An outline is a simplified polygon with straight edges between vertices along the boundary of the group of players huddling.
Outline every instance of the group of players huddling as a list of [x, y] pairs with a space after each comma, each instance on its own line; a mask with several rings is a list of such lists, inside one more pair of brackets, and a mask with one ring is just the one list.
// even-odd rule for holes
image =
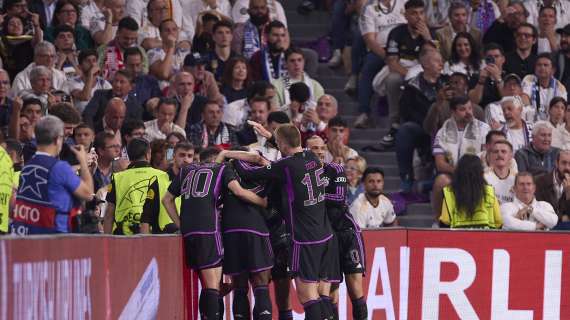
[[[272, 319], [272, 306], [268, 288], [269, 281], [273, 281], [275, 301], [279, 311], [279, 319], [293, 319], [289, 293], [291, 278], [295, 281], [297, 297], [304, 308], [306, 320], [337, 319], [338, 287], [344, 273], [349, 295], [352, 301], [353, 319], [367, 319], [368, 313], [362, 287], [362, 278], [365, 271], [364, 250], [360, 230], [353, 220], [346, 204], [347, 182], [343, 167], [333, 163], [324, 163], [325, 145], [320, 137], [314, 136], [307, 141], [307, 149], [301, 148], [301, 134], [294, 125], [283, 124], [275, 132], [275, 142], [284, 158], [271, 163], [259, 154], [243, 151], [220, 151], [209, 148], [200, 153], [200, 163], [193, 163], [184, 168], [172, 183], [163, 199], [164, 206], [183, 236], [188, 265], [198, 272], [202, 287], [199, 299], [199, 311], [202, 319], [219, 319], [223, 313], [221, 298], [227, 291], [222, 283], [222, 273], [231, 276], [234, 295], [232, 310], [235, 319], [250, 319], [250, 308], [248, 293], [251, 284], [255, 301], [252, 319]], [[174, 200], [180, 196], [182, 200], [179, 217]]]

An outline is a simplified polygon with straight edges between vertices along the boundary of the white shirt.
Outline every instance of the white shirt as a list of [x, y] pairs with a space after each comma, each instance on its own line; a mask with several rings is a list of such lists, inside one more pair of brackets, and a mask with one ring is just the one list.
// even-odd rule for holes
[[[167, 135], [163, 133], [160, 129], [158, 125], [158, 119], [153, 119], [155, 120], [148, 121], [144, 123], [145, 127], [145, 139], [150, 142], [159, 139], [166, 139]], [[171, 125], [171, 132], [177, 132], [181, 134], [186, 138], [186, 132], [179, 126], [173, 123]]]
[[[31, 89], [31, 85], [29, 75], [31, 71], [36, 65], [33, 61], [23, 70], [17, 74], [12, 84], [12, 88], [11, 92], [13, 96], [18, 95], [22, 91], [27, 89]], [[55, 68], [52, 68], [52, 87], [56, 90], [61, 90], [69, 94], [69, 91], [67, 85], [67, 78], [65, 74], [61, 71]]]
[[232, 102], [224, 106], [223, 111], [224, 109], [222, 120], [222, 122], [229, 124], [233, 126], [238, 130], [243, 126], [248, 117], [250, 109], [249, 105], [247, 103], [247, 99], [241, 99]]
[[[172, 8], [172, 18], [176, 24], [180, 29], [180, 40], [186, 40], [191, 41], [195, 32], [195, 24], [188, 13], [184, 11], [181, 2], [192, 2], [188, 0], [179, 1], [181, 0], [169, 0]], [[136, 23], [140, 26], [140, 30], [144, 30], [147, 25], [150, 25], [158, 30], [158, 28], [154, 27], [148, 20], [147, 5], [149, 1], [147, 0], [126, 0], [125, 16], [130, 16], [138, 22]]]
[[[203, 0], [186, 0], [181, 2], [183, 12], [185, 16], [189, 16], [192, 21], [198, 21], [198, 15], [202, 12], [212, 10], [212, 7], [207, 6]], [[231, 3], [227, 0], [217, 0], [217, 6], [215, 10], [216, 11], [228, 17], [231, 17]]]
[[[177, 73], [182, 70], [184, 60], [186, 56], [191, 51], [188, 49], [184, 49], [177, 47], [174, 54], [173, 58], [172, 69], [172, 75]], [[156, 62], [164, 60], [166, 56], [166, 54], [162, 47], [158, 48], [154, 48], [147, 51], [148, 60], [149, 62], [149, 66], [151, 66]]]
[[523, 129], [519, 129], [509, 129], [509, 130], [507, 134], [507, 140], [512, 144], [513, 148], [513, 153], [520, 149], [525, 147], [526, 145]]
[[93, 1], [89, 1], [86, 5], [82, 7], [80, 19], [82, 26], [89, 30], [92, 37], [96, 32], [97, 32], [105, 28], [106, 19], [102, 12]]
[[[234, 23], [245, 23], [249, 18], [248, 10], [249, 6], [249, 0], [237, 0], [234, 4], [232, 9], [231, 16]], [[267, 0], [267, 4], [269, 9], [270, 17], [271, 21], [276, 20], [282, 22], [287, 28], [287, 21], [285, 13], [282, 5], [278, 1], [274, 0]]]
[[381, 227], [385, 224], [390, 224], [394, 222], [396, 218], [393, 206], [390, 200], [381, 194], [379, 203], [377, 207], [373, 207], [365, 196], [365, 193], [361, 193], [353, 202], [350, 206], [349, 210], [360, 228], [377, 228]]
[[554, 147], [564, 150], [570, 150], [570, 134], [563, 125], [556, 128], [552, 131], [552, 141], [551, 145]]
[[52, 23], [54, 12], [57, 1], [53, 1], [48, 5], [47, 6], [45, 0], [44, 2], [44, 8], [46, 20], [46, 26], [50, 26]]
[[[556, 10], [557, 20], [556, 18], [557, 23], [555, 28], [563, 28], [566, 24], [570, 23], [570, 2], [567, 0], [562, 0], [556, 1], [556, 0], [552, 2]], [[543, 3], [543, 1], [531, 0], [527, 0], [523, 2], [523, 3], [529, 14], [527, 18], [527, 22], [533, 25], [538, 26], [538, 20], [540, 7]]]
[[503, 229], [510, 230], [523, 230], [532, 231], [536, 230], [536, 223], [542, 223], [548, 229], [552, 228], [558, 223], [558, 217], [554, 211], [553, 207], [547, 202], [534, 199], [530, 205], [532, 207], [532, 211], [529, 216], [528, 220], [521, 220], [515, 217], [519, 210], [527, 206], [515, 197], [513, 202], [506, 203], [501, 205], [500, 209], [503, 220]]
[[[71, 94], [77, 90], [82, 91], [85, 85], [85, 84], [80, 76], [76, 76], [68, 80], [68, 87]], [[105, 89], [111, 89], [112, 85], [108, 81], [103, 78], [98, 76], [94, 86], [91, 91], [91, 98], [96, 90]], [[82, 101], [74, 97], [75, 107], [80, 111], [78, 112], [82, 112], [90, 100]]]
[[[359, 24], [362, 36], [368, 33], [376, 33], [376, 40], [382, 47], [386, 46], [389, 33], [395, 27], [403, 23], [408, 23], [404, 16], [404, 6], [406, 1], [402, 0], [392, 0], [390, 3], [390, 7], [386, 7], [378, 1], [372, 2], [365, 6], [359, 20]], [[390, 12], [391, 6], [393, 8]]]
[[[552, 85], [547, 88], [537, 85], [536, 76], [532, 75], [526, 75], [523, 79], [521, 84], [523, 91], [530, 99], [533, 105], [535, 110], [540, 109], [539, 114], [536, 115], [536, 119], [532, 120], [548, 120], [548, 111], [550, 102], [552, 98], [557, 97], [561, 97], [567, 100], [567, 91], [564, 85], [559, 81], [555, 79], [552, 81]], [[536, 103], [535, 92], [538, 86], [538, 88], [540, 99], [540, 108], [537, 108]]]
[[512, 188], [514, 185], [515, 178], [515, 174], [510, 173], [507, 177], [503, 179], [499, 178], [495, 173], [492, 168], [488, 168], [484, 175], [486, 182], [492, 186], [495, 192], [495, 194], [500, 204], [512, 202], [514, 198], [514, 194]]

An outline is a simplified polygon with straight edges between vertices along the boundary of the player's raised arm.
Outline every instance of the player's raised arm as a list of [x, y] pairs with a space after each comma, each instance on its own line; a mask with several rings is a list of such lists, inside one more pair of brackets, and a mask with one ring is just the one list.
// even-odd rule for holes
[[230, 189], [232, 193], [243, 200], [254, 204], [263, 207], [267, 207], [267, 198], [262, 198], [256, 194], [242, 187], [237, 180], [233, 180], [228, 184], [228, 188]]

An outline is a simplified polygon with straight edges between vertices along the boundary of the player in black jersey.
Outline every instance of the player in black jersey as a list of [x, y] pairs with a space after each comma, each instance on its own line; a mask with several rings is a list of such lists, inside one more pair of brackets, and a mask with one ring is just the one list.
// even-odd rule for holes
[[244, 178], [258, 180], [267, 179], [284, 185], [281, 192], [286, 208], [285, 217], [287, 228], [291, 235], [292, 247], [288, 262], [295, 281], [299, 301], [304, 305], [306, 319], [311, 320], [315, 319], [322, 320], [321, 311], [321, 302], [318, 290], [318, 281], [327, 279], [329, 274], [329, 262], [333, 257], [332, 240], [333, 236], [331, 226], [325, 212], [325, 187], [324, 170], [318, 158], [311, 151], [304, 151], [301, 147], [301, 136], [299, 131], [293, 124], [283, 124], [275, 130], [276, 142], [281, 153], [286, 157], [276, 162], [266, 163], [266, 167], [250, 168], [243, 174]]
[[[270, 276], [270, 270], [273, 266], [273, 257], [268, 228], [265, 221], [266, 212], [264, 208], [248, 203], [230, 192], [225, 195], [223, 202], [222, 217], [223, 241], [225, 252], [223, 264], [223, 273], [232, 277], [232, 284], [234, 293], [233, 300], [233, 313], [235, 319], [250, 319], [250, 306], [248, 296], [250, 282], [255, 298], [255, 305], [253, 309], [253, 319], [260, 320], [272, 320], [272, 307], [268, 287]], [[255, 193], [261, 197], [265, 197], [267, 191], [266, 187], [267, 183], [263, 181], [255, 182], [241, 178], [244, 168], [251, 166], [246, 162], [235, 159], [226, 164], [230, 169], [235, 171], [237, 179], [243, 187]], [[226, 155], [230, 155], [236, 151], [221, 151], [216, 161], [222, 163]]]
[[[170, 217], [179, 229], [184, 238], [184, 242], [188, 265], [198, 271], [202, 286], [199, 302], [200, 318], [209, 320], [218, 319], [220, 313], [219, 306], [219, 294], [222, 271], [221, 264], [224, 252], [221, 237], [221, 229], [219, 215], [219, 208], [222, 197], [229, 190], [236, 196], [246, 201], [262, 206], [266, 206], [266, 201], [254, 193], [241, 187], [232, 170], [224, 164], [212, 163], [219, 152], [214, 148], [208, 148], [200, 153], [201, 163], [191, 164], [183, 168], [180, 173], [173, 181], [163, 199], [163, 203]], [[182, 197], [180, 217], [178, 216], [174, 200], [178, 196]]]
[[[368, 313], [362, 287], [363, 275], [365, 272], [365, 255], [361, 231], [349, 212], [346, 200], [347, 190], [347, 181], [344, 169], [341, 165], [334, 163], [324, 163], [325, 174], [324, 175], [327, 180], [325, 199], [326, 211], [339, 244], [340, 271], [345, 275], [348, 292], [352, 302], [353, 319], [358, 320], [367, 319]], [[312, 151], [324, 162], [326, 151], [326, 146], [323, 140], [318, 136], [313, 136], [307, 140], [307, 147]], [[332, 285], [330, 291], [330, 296], [332, 299], [333, 308], [338, 319], [338, 282]], [[335, 278], [341, 279], [343, 274], [338, 274]]]

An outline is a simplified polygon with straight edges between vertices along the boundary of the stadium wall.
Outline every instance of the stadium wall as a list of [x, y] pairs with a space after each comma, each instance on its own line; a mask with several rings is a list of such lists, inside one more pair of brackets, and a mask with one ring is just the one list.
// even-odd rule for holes
[[[371, 319], [570, 319], [570, 234], [558, 233], [543, 233], [423, 230], [417, 229], [390, 229], [364, 232], [367, 272], [364, 287]], [[7, 237], [0, 240], [0, 319], [197, 319], [198, 280], [195, 274], [184, 269], [180, 237], [173, 236], [119, 237], [101, 236], [71, 236], [16, 238]], [[345, 286], [340, 286], [340, 319], [351, 319], [350, 301]], [[302, 319], [302, 308], [293, 297], [295, 318]], [[226, 297], [226, 310], [230, 310], [231, 294]], [[226, 312], [226, 318], [231, 320], [231, 312]]]

